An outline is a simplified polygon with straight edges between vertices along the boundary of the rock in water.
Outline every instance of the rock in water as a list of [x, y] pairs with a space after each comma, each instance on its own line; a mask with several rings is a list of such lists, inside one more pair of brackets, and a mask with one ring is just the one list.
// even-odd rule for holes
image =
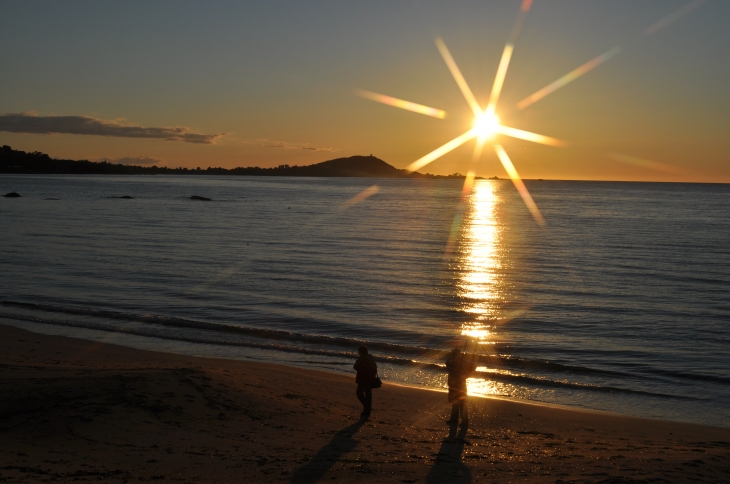
[[210, 201], [212, 201], [212, 199], [205, 197], [194, 195], [190, 197], [191, 200]]
[[9, 198], [14, 198], [21, 197], [21, 195], [16, 192], [13, 191], [13, 192], [8, 193], [4, 195], [4, 197]]

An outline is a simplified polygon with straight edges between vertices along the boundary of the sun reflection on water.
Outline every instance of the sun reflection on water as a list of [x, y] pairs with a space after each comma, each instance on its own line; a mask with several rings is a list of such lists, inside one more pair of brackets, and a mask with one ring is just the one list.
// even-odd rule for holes
[[[496, 325], [500, 318], [501, 304], [504, 298], [502, 271], [503, 265], [502, 229], [496, 218], [497, 206], [500, 201], [498, 192], [499, 184], [488, 180], [479, 180], [474, 182], [473, 188], [467, 196], [464, 221], [460, 235], [457, 263], [460, 276], [457, 282], [458, 294], [462, 302], [462, 311], [469, 315], [469, 320], [461, 325], [461, 334], [466, 340], [466, 351], [470, 353], [492, 354]], [[471, 378], [467, 380], [469, 394], [496, 394], [501, 393], [496, 383], [479, 378]], [[480, 367], [481, 372], [488, 369]]]
[[472, 315], [473, 320], [462, 327], [462, 334], [481, 340], [488, 339], [491, 327], [498, 317], [499, 305], [501, 294], [500, 288], [502, 267], [500, 242], [501, 234], [495, 215], [498, 199], [496, 183], [486, 180], [477, 180], [469, 197], [467, 212], [460, 242], [461, 247], [459, 265], [461, 276], [457, 284], [463, 304], [462, 310]]

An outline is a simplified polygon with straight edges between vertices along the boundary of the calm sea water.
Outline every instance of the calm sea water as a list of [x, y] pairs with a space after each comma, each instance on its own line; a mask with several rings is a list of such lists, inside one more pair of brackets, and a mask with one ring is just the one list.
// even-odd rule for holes
[[[572, 182], [527, 182], [548, 224], [541, 228], [533, 220], [509, 181], [480, 180], [466, 198], [458, 180], [418, 180], [216, 177], [0, 176], [0, 193], [17, 190], [23, 198], [0, 198], [0, 322], [39, 331], [181, 353], [252, 359], [350, 373], [357, 346], [365, 341], [378, 358], [384, 380], [421, 386], [444, 387], [444, 353], [455, 345], [478, 356], [479, 374], [468, 382], [472, 393], [505, 396], [629, 414], [730, 427], [730, 185]], [[189, 200], [192, 194], [213, 198], [210, 202]]]

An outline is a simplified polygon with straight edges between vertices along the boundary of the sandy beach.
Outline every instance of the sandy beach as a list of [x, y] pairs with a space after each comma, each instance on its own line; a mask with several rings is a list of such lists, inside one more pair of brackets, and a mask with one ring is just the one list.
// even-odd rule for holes
[[727, 482], [730, 471], [730, 430], [589, 412], [497, 399], [471, 398], [469, 429], [445, 425], [448, 410], [445, 393], [386, 384], [375, 393], [372, 418], [360, 421], [353, 377], [262, 363], [191, 357], [145, 351], [63, 337], [42, 335], [0, 325], [0, 482], [86, 481], [127, 482], [158, 480], [186, 482], [517, 482]]

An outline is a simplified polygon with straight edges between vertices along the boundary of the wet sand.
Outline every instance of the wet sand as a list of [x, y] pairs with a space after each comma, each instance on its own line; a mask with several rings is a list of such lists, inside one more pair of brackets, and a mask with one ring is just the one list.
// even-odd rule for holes
[[448, 407], [444, 393], [385, 384], [374, 392], [374, 411], [369, 421], [360, 420], [353, 377], [260, 363], [191, 357], [145, 351], [63, 337], [37, 334], [0, 325], [0, 482], [90, 481], [131, 482], [158, 480], [188, 482], [589, 482], [601, 483], [672, 482], [728, 482], [730, 478], [730, 430], [564, 409], [505, 400], [471, 398], [469, 429], [446, 426]]

